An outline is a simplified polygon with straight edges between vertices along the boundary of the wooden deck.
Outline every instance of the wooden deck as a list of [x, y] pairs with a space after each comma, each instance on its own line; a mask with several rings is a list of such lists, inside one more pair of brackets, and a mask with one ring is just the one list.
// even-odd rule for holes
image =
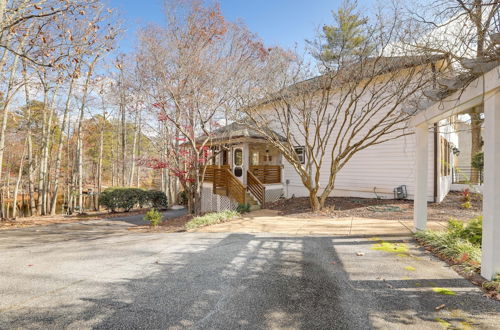
[[265, 203], [266, 189], [265, 184], [276, 184], [281, 183], [281, 165], [269, 165], [251, 166], [247, 172], [247, 185], [242, 184], [239, 179], [235, 177], [231, 170], [229, 165], [208, 165], [205, 171], [204, 182], [208, 182], [213, 184], [213, 193], [220, 195], [227, 196], [241, 204], [247, 204], [247, 199], [246, 192], [249, 192], [257, 199], [262, 207]]

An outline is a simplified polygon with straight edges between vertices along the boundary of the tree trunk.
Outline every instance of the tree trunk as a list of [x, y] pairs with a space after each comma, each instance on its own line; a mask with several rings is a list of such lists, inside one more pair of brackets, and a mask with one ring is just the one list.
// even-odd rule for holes
[[24, 63], [23, 72], [25, 97], [27, 108], [27, 119], [26, 117], [27, 125], [27, 148], [28, 156], [27, 154], [28, 168], [28, 184], [29, 206], [29, 216], [34, 215], [36, 208], [34, 194], [34, 168], [33, 164], [34, 160], [33, 153], [32, 132], [31, 127], [31, 113], [30, 98], [26, 70], [26, 66]]
[[317, 195], [317, 191], [313, 189], [314, 190], [309, 190], [309, 197], [311, 209], [314, 212], [318, 211], [322, 209], [322, 205], [321, 205]]
[[[121, 95], [120, 105], [121, 119], [121, 164], [122, 162], [121, 171], [121, 185], [125, 187], [126, 181], [126, 114], [124, 102], [123, 98], [123, 90], [120, 91]], [[122, 90], [124, 85], [121, 85]]]
[[136, 151], [137, 147], [138, 134], [139, 128], [138, 130], [139, 120], [139, 116], [140, 115], [136, 114], [136, 120], [134, 132], [132, 147], [132, 152], [131, 169], [130, 169], [128, 185], [131, 187], [133, 186], [133, 180], [134, 174], [136, 167], [136, 163], [135, 165], [137, 155]]
[[70, 110], [71, 100], [72, 95], [75, 81], [75, 78], [72, 78], [69, 87], [64, 109], [63, 117], [61, 125], [61, 133], [58, 140], [58, 146], [55, 167], [54, 182], [54, 186], [50, 214], [55, 216], [56, 212], [57, 202], [59, 187], [59, 182], [61, 173], [61, 169], [63, 146], [63, 132], [65, 132], [67, 125], [69, 129], [68, 120], [68, 115]]
[[101, 127], [99, 142], [98, 166], [97, 169], [97, 196], [96, 207], [98, 211], [99, 209], [99, 198], [102, 191], [102, 170], [103, 160], [104, 138], [104, 123]]
[[16, 75], [16, 70], [19, 58], [18, 56], [15, 56], [11, 69], [8, 83], [7, 92], [3, 99], [3, 112], [1, 125], [0, 132], [0, 182], [2, 178], [2, 170], [4, 153], [6, 137], [7, 122], [8, 122], [10, 106], [9, 105], [14, 93], [14, 87]]
[[79, 195], [78, 200], [79, 211], [81, 214], [84, 210], [83, 189], [83, 177], [84, 179], [83, 170], [83, 127], [82, 127], [84, 115], [84, 110], [86, 105], [88, 93], [88, 89], [93, 72], [94, 66], [99, 58], [98, 54], [90, 64], [88, 70], [84, 86], [82, 98], [82, 102], [81, 106], [78, 120], [77, 139], [77, 154], [78, 192]]
[[17, 199], [19, 191], [19, 188], [22, 177], [23, 167], [24, 163], [24, 159], [26, 156], [26, 152], [27, 138], [26, 140], [23, 149], [23, 153], [20, 162], [18, 174], [14, 191], [13, 202], [13, 210], [12, 217], [15, 219], [17, 215]]

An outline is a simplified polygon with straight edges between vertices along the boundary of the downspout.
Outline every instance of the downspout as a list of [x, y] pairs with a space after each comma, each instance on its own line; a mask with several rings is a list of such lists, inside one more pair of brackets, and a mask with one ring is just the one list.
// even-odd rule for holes
[[438, 199], [438, 124], [434, 122], [434, 167], [433, 165], [434, 174], [433, 187], [434, 193], [433, 191], [434, 199], [434, 203], [437, 203]]

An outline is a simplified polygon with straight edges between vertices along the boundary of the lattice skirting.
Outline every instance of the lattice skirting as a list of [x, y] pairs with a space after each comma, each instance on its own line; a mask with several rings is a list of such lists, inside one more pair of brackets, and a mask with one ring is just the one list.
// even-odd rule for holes
[[226, 196], [216, 195], [218, 194], [213, 194], [212, 185], [204, 185], [202, 188], [202, 212], [217, 212], [227, 210], [236, 210], [238, 205], [238, 204], [230, 199]]
[[283, 188], [276, 188], [272, 189], [270, 188], [266, 188], [266, 195], [265, 202], [268, 203], [274, 202], [278, 200], [283, 194]]

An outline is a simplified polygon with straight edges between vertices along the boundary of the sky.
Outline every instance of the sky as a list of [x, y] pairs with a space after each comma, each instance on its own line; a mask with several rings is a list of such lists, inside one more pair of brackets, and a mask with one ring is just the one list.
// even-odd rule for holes
[[[279, 46], [290, 48], [297, 46], [299, 50], [303, 49], [305, 44], [304, 40], [313, 38], [319, 26], [333, 21], [331, 11], [337, 9], [342, 0], [220, 0], [221, 8], [224, 15], [229, 21], [241, 20], [248, 26], [251, 31], [259, 35], [267, 46]], [[128, 52], [132, 50], [135, 44], [135, 37], [137, 28], [151, 22], [161, 24], [164, 20], [162, 0], [108, 0], [110, 6], [117, 9], [123, 21], [126, 32], [119, 44], [121, 52]], [[365, 4], [366, 0], [359, 2]]]

